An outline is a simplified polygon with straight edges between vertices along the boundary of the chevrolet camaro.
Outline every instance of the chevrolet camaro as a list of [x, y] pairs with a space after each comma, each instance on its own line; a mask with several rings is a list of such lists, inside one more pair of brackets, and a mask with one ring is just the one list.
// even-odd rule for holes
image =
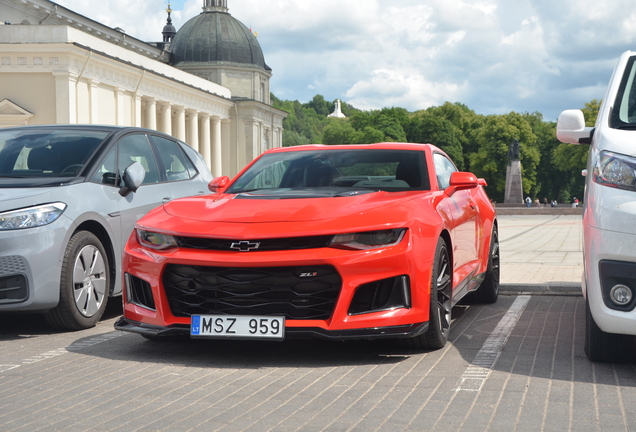
[[311, 145], [267, 150], [234, 178], [218, 177], [209, 184], [212, 194], [175, 200], [158, 207], [139, 220], [126, 245], [123, 257], [124, 291], [124, 315], [114, 326], [155, 340], [184, 334], [194, 338], [222, 338], [279, 340], [295, 337], [321, 337], [339, 340], [356, 339], [396, 338], [411, 348], [435, 349], [444, 346], [449, 336], [452, 307], [465, 296], [474, 302], [492, 303], [497, 300], [499, 285], [499, 250], [496, 213], [484, 189], [485, 181], [470, 173], [460, 172], [444, 152], [431, 144], [385, 143], [365, 145]]

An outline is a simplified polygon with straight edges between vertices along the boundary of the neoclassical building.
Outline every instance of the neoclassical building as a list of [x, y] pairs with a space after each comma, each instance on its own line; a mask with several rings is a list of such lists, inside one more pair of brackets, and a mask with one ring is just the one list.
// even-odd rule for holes
[[273, 73], [266, 63], [258, 40], [246, 26], [230, 15], [226, 0], [204, 0], [201, 14], [191, 19], [177, 31], [172, 25], [169, 9], [162, 42], [144, 42], [129, 35], [122, 29], [108, 27], [47, 0], [0, 0], [0, 127], [59, 123], [106, 124], [146, 127], [168, 133], [186, 142], [202, 154], [215, 175], [233, 175], [264, 150], [282, 145], [282, 121], [287, 114], [270, 105], [269, 81]]

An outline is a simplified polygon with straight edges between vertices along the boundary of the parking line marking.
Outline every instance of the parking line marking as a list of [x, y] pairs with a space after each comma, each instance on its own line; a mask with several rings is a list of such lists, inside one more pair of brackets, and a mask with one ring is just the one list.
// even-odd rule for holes
[[510, 334], [516, 325], [521, 315], [525, 309], [531, 297], [528, 295], [520, 295], [516, 299], [485, 342], [473, 361], [467, 368], [461, 377], [455, 391], [480, 391], [489, 375], [501, 352]]

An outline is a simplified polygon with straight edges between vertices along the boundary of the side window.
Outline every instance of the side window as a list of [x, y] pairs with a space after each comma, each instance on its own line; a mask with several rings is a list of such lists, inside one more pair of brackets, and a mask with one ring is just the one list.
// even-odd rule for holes
[[177, 142], [162, 137], [152, 136], [152, 140], [156, 145], [165, 169], [168, 181], [186, 180], [195, 176], [197, 172], [193, 164], [183, 152]]
[[91, 182], [101, 184], [106, 184], [110, 185], [115, 186], [116, 178], [117, 174], [116, 169], [116, 164], [117, 146], [113, 146], [103, 160], [94, 174], [90, 180]]
[[458, 170], [455, 166], [448, 158], [443, 155], [439, 153], [434, 153], [434, 162], [438, 185], [439, 189], [445, 189], [449, 186], [451, 174]]
[[158, 183], [161, 179], [153, 153], [145, 134], [133, 134], [126, 136], [119, 141], [118, 163], [117, 166], [121, 177], [126, 168], [134, 162], [139, 162], [146, 172], [143, 184], [149, 184]]

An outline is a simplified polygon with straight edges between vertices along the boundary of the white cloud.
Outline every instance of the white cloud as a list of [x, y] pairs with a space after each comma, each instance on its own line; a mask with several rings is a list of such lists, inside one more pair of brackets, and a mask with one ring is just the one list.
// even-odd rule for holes
[[[595, 0], [431, 0], [392, 0], [388, 2], [377, 0], [228, 0], [229, 12], [237, 19], [256, 30], [268, 64], [273, 69], [272, 90], [278, 97], [306, 101], [319, 93], [329, 100], [338, 98], [364, 109], [399, 105], [412, 111], [448, 101], [463, 103], [482, 114], [516, 111], [543, 112], [548, 119], [554, 119], [562, 109], [580, 107], [593, 98], [601, 98], [617, 57], [636, 43], [636, 2], [629, 0], [602, 2]], [[99, 2], [80, 0], [59, 0], [60, 4], [113, 27], [122, 27], [131, 35], [150, 42], [160, 40], [168, 0], [103, 0]], [[177, 28], [201, 12], [202, 0], [173, 1], [173, 21]]]

